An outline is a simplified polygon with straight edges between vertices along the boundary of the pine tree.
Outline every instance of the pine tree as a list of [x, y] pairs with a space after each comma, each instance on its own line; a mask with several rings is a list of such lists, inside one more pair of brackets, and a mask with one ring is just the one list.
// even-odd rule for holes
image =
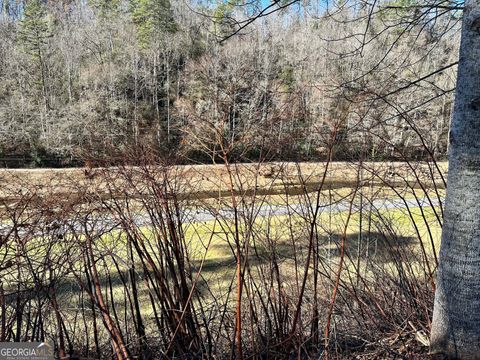
[[105, 19], [111, 19], [119, 15], [120, 13], [120, 0], [90, 0], [89, 2], [99, 13], [100, 18]]
[[169, 0], [131, 0], [131, 12], [133, 21], [137, 28], [139, 40], [142, 47], [146, 47], [153, 42], [158, 35], [168, 33], [173, 33], [177, 31], [177, 25], [174, 19], [173, 14]]
[[240, 3], [236, 0], [228, 0], [218, 4], [213, 13], [213, 21], [214, 31], [215, 35], [221, 38], [225, 37], [234, 32], [235, 26], [235, 22], [233, 19], [233, 13], [236, 8]]
[[39, 0], [32, 0], [26, 5], [23, 18], [20, 23], [20, 27], [18, 35], [18, 40], [27, 54], [31, 56], [38, 70], [39, 78], [37, 81], [40, 85], [42, 92], [44, 102], [45, 110], [50, 108], [46, 75], [47, 71], [46, 66], [46, 56], [48, 40], [52, 35], [47, 16], [45, 5]]

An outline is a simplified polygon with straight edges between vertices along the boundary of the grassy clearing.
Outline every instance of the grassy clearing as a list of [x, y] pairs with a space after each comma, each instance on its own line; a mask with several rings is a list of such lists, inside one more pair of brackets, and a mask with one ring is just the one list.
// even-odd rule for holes
[[[416, 258], [421, 259], [421, 246], [412, 222], [415, 222], [425, 243], [429, 244], [427, 227], [433, 233], [435, 246], [438, 252], [441, 231], [432, 208], [424, 209], [423, 215], [419, 208], [411, 208], [411, 217], [405, 209], [397, 209], [380, 211], [369, 218], [363, 217], [363, 239], [359, 248], [360, 213], [354, 213], [347, 228], [346, 250], [348, 254], [342, 277], [346, 279], [350, 273], [355, 273], [356, 259], [360, 256], [360, 264], [363, 275], [367, 279], [375, 274], [368, 268], [369, 261], [383, 267], [388, 271], [397, 271], [391, 265], [388, 253], [393, 251], [392, 247], [408, 247], [412, 254], [420, 254]], [[199, 289], [206, 289], [205, 282], [217, 301], [225, 301], [230, 293], [229, 289], [235, 281], [235, 259], [231, 248], [232, 234], [228, 227], [233, 225], [231, 218], [220, 223], [216, 221], [197, 222], [184, 225], [185, 236], [188, 246], [188, 252], [194, 266], [198, 267], [204, 256], [205, 260], [202, 270], [202, 277], [197, 285]], [[273, 246], [278, 257], [286, 287], [294, 291], [295, 275], [298, 271], [303, 272], [303, 263], [296, 265], [292, 258], [294, 250], [291, 241], [292, 233], [296, 240], [296, 256], [305, 255], [307, 243], [305, 236], [305, 219], [295, 216], [274, 216], [270, 218], [259, 218], [255, 220], [253, 232], [248, 241], [252, 249], [250, 253], [251, 272], [261, 272], [264, 262], [270, 255]], [[319, 254], [330, 267], [333, 277], [339, 260], [339, 244], [347, 216], [347, 211], [330, 213], [325, 212], [319, 215], [318, 223], [325, 230], [325, 235], [321, 240]], [[98, 254], [115, 254], [116, 259], [126, 258], [126, 238], [121, 231], [116, 230], [101, 237], [95, 244]], [[79, 300], [75, 288], [65, 284], [60, 301], [64, 304], [70, 304], [74, 309]], [[110, 274], [113, 279], [113, 299], [120, 299], [124, 294], [124, 287], [118, 274], [113, 274], [111, 269]], [[397, 243], [390, 243], [379, 235], [381, 231], [387, 231], [378, 227], [389, 223], [390, 229], [403, 236], [394, 239]], [[141, 313], [153, 315], [153, 310], [148, 300], [149, 293], [145, 288], [140, 294]], [[142, 234], [152, 243], [155, 252], [155, 234], [150, 227], [141, 227]], [[118, 311], [124, 311], [124, 303], [119, 300], [116, 306]], [[423, 263], [412, 264], [422, 275]], [[111, 260], [103, 265], [105, 270], [111, 267]], [[231, 297], [228, 301], [233, 308], [235, 299]], [[242, 228], [241, 236], [245, 238], [245, 228]], [[267, 235], [273, 241], [265, 241]], [[141, 279], [144, 275], [141, 271], [138, 275]], [[312, 272], [308, 281], [312, 281]], [[212, 242], [207, 244], [211, 236]], [[204, 296], [211, 296], [205, 292]], [[368, 227], [370, 221], [370, 234]], [[428, 248], [429, 254], [432, 249]]]
[[[48, 196], [73, 201], [84, 194], [111, 195], [112, 186], [111, 181], [115, 182], [114, 190], [118, 195], [122, 194], [122, 181], [115, 176], [119, 168], [97, 168], [91, 169], [76, 168], [72, 169], [0, 169], [0, 181], [3, 185], [0, 191], [0, 199], [5, 201], [17, 199], [21, 194], [34, 191], [38, 196]], [[263, 163], [261, 164], [238, 164], [230, 166], [234, 174], [235, 190], [237, 194], [250, 196], [259, 195], [283, 196], [285, 194], [296, 195], [315, 190], [321, 182], [326, 163]], [[223, 165], [189, 165], [171, 167], [165, 170], [169, 178], [174, 179], [175, 192], [184, 199], [208, 199], [224, 197], [230, 195], [227, 168]], [[409, 184], [413, 187], [418, 187], [418, 180], [430, 179], [430, 169], [433, 165], [425, 163], [402, 163], [380, 162], [378, 163], [363, 163], [364, 169], [361, 180], [375, 186], [385, 187], [385, 182], [392, 184]], [[358, 182], [358, 163], [334, 162], [329, 165], [324, 189], [349, 189]], [[448, 165], [445, 161], [438, 164], [442, 172], [446, 173]], [[441, 178], [434, 178], [435, 183], [443, 188]], [[151, 168], [153, 176], [159, 168]], [[134, 174], [136, 168], [129, 168]]]
[[[380, 258], [385, 257], [386, 246], [394, 247], [407, 246], [413, 253], [420, 254], [422, 250], [420, 242], [429, 256], [433, 255], [433, 251], [438, 252], [441, 234], [441, 228], [437, 221], [433, 208], [423, 208], [423, 214], [419, 207], [409, 209], [395, 209], [381, 210], [371, 215], [364, 213], [362, 219], [362, 225], [360, 229], [360, 215], [357, 211], [351, 217], [347, 228], [346, 251], [353, 256]], [[189, 258], [198, 264], [205, 258], [203, 273], [209, 280], [222, 281], [226, 287], [235, 274], [235, 258], [233, 250], [233, 219], [219, 221], [195, 222], [183, 225]], [[258, 217], [248, 235], [243, 224], [240, 233], [242, 245], [256, 248], [250, 252], [251, 262], [260, 264], [263, 257], [269, 257], [269, 248], [273, 246], [277, 254], [284, 257], [285, 262], [288, 266], [293, 250], [291, 240], [293, 235], [296, 240], [297, 251], [304, 252], [307, 245], [306, 233], [307, 222], [298, 215], [284, 216]], [[339, 253], [339, 242], [343, 232], [348, 213], [347, 211], [329, 213], [325, 211], [321, 213], [317, 220], [318, 226], [324, 230], [324, 236], [321, 240], [320, 255], [335, 263]], [[125, 235], [118, 229], [102, 236], [95, 244], [99, 253], [112, 254], [121, 259], [127, 256]], [[152, 251], [155, 251], [155, 234], [148, 225], [139, 229], [147, 241], [152, 244]], [[378, 234], [392, 232], [392, 243], [386, 243], [387, 239], [382, 238]], [[397, 234], [401, 234], [398, 238], [393, 237]], [[358, 236], [361, 231], [363, 239]], [[389, 229], [384, 228], [388, 223]]]
[[[418, 207], [412, 207], [409, 212], [406, 208], [398, 209], [380, 210], [371, 214], [365, 209], [362, 218], [362, 227], [360, 227], [360, 215], [357, 211], [351, 216], [347, 230], [347, 236], [351, 237], [360, 232], [365, 233], [369, 231], [373, 233], [386, 230], [377, 228], [389, 224], [394, 234], [401, 234], [406, 237], [416, 238], [421, 237], [425, 242], [426, 250], [429, 254], [434, 248], [438, 252], [441, 230], [434, 212], [434, 208], [427, 207], [422, 210]], [[212, 262], [211, 268], [215, 268], [214, 263], [218, 262], [219, 268], [234, 258], [231, 247], [234, 226], [232, 219], [198, 221], [184, 224], [183, 229], [188, 247], [189, 258], [198, 261], [205, 257], [208, 262]], [[290, 215], [275, 215], [267, 217], [257, 217], [249, 234], [245, 234], [245, 225], [241, 230], [240, 237], [249, 241], [266, 238], [275, 239], [276, 245], [281, 246], [289, 246], [288, 242], [291, 237], [302, 238], [309, 222], [299, 215]], [[117, 229], [102, 235], [96, 245], [101, 253], [110, 254], [114, 253], [120, 258], [127, 257], [125, 233], [121, 230]], [[317, 222], [318, 226], [323, 229], [326, 237], [332, 234], [341, 234], [345, 226], [347, 211], [331, 212], [325, 211], [320, 212]], [[245, 199], [245, 205], [250, 206], [253, 202], [258, 205], [283, 206], [304, 203], [305, 196], [289, 196], [271, 195], [259, 198], [249, 197]], [[368, 195], [374, 193], [376, 199], [393, 199], [396, 195], [392, 189], [379, 187], [363, 188], [364, 198], [368, 200]], [[353, 190], [349, 188], [341, 188], [331, 192], [330, 199], [334, 202], [343, 200], [349, 197]], [[139, 228], [146, 241], [155, 244], [155, 234], [148, 225]], [[410, 191], [404, 191], [403, 196], [407, 199], [423, 198], [424, 193], [417, 193]], [[33, 251], [38, 252], [42, 245], [42, 237], [35, 241], [28, 241]], [[264, 254], [268, 251], [263, 244], [256, 242], [260, 254]], [[223, 206], [230, 203], [228, 198], [219, 204]], [[322, 197], [328, 198], [328, 192], [322, 192]], [[215, 199], [202, 204], [214, 204]], [[300, 249], [305, 242], [299, 241]], [[314, 202], [314, 193], [309, 201]], [[60, 247], [54, 251], [62, 251]], [[436, 195], [431, 191], [430, 196]], [[444, 189], [440, 194], [444, 196]], [[353, 248], [359, 244], [352, 244]], [[16, 251], [9, 248], [9, 252]], [[437, 214], [440, 209], [436, 207]], [[196, 206], [191, 204], [191, 209]]]
[[[418, 307], [417, 297], [411, 298], [409, 291], [420, 292], [428, 305], [431, 293], [424, 285], [432, 278], [433, 258], [438, 249], [440, 230], [436, 202], [433, 207], [400, 209], [402, 197], [410, 203], [417, 198], [423, 200], [428, 196], [438, 200], [444, 196], [444, 189], [434, 181], [425, 180], [425, 186], [414, 185], [411, 174], [392, 174], [388, 181], [376, 183], [377, 176], [370, 177], [344, 164], [330, 174], [321, 192], [317, 193], [324, 164], [318, 164], [309, 178], [296, 168], [297, 174], [272, 177], [271, 171], [260, 174], [257, 166], [256, 175], [235, 178], [234, 188], [241, 214], [237, 230], [231, 215], [221, 211], [214, 220], [185, 222], [172, 230], [171, 225], [165, 223], [165, 216], [181, 219], [184, 212], [232, 210], [232, 198], [224, 186], [220, 172], [193, 185], [194, 174], [187, 179], [173, 174], [168, 188], [163, 187], [165, 178], [159, 177], [150, 182], [149, 173], [144, 172], [138, 189], [129, 172], [123, 179], [112, 168], [76, 187], [72, 183], [71, 206], [65, 206], [56, 185], [25, 188], [35, 195], [33, 203], [29, 194], [24, 199], [30, 210], [23, 212], [22, 201], [3, 199], [6, 219], [10, 206], [21, 217], [19, 239], [10, 236], [5, 256], [16, 260], [21, 269], [4, 273], [4, 289], [14, 294], [19, 283], [36, 302], [42, 295], [35, 291], [37, 284], [55, 284], [63, 318], [73, 324], [81, 313], [86, 329], [92, 322], [87, 288], [80, 285], [92, 271], [92, 263], [98, 268], [100, 284], [116, 322], [126, 333], [134, 333], [131, 322], [137, 312], [128, 302], [132, 288], [137, 289], [141, 312], [148, 332], [163, 331], [164, 326], [155, 322], [155, 304], [164, 304], [164, 291], [175, 300], [161, 311], [167, 320], [173, 311], [179, 311], [186, 292], [176, 287], [180, 274], [185, 274], [189, 289], [196, 288], [193, 303], [204, 309], [216, 331], [227, 339], [231, 337], [237, 290], [235, 231], [241, 248], [240, 257], [245, 263], [242, 315], [247, 323], [265, 325], [275, 317], [285, 314], [285, 324], [278, 324], [280, 342], [294, 315], [295, 304], [303, 297], [302, 317], [316, 322], [322, 329], [326, 318], [312, 318], [312, 308], [328, 310], [341, 258], [341, 244], [344, 243], [345, 255], [340, 277], [342, 298], [335, 309], [334, 319], [345, 322], [346, 329], [350, 328], [352, 319], [346, 316], [360, 316], [356, 306], [375, 315], [380, 305], [386, 314], [382, 320], [394, 330], [398, 324], [390, 314], [392, 292], [399, 304], [410, 304], [413, 315]], [[122, 226], [98, 221], [92, 231], [93, 254], [88, 254], [85, 233], [81, 228], [61, 234], [51, 227], [52, 219], [81, 222], [98, 220], [100, 215], [118, 221]], [[348, 204], [356, 190], [355, 209], [363, 202], [363, 213], [353, 212], [346, 227], [349, 212], [325, 206], [330, 203]], [[265, 205], [283, 208], [277, 215], [252, 216], [248, 211]], [[393, 199], [397, 208], [370, 209], [369, 203], [384, 199]], [[319, 194], [321, 210], [311, 232], [312, 211], [308, 209], [315, 201]], [[309, 239], [314, 239], [314, 253], [305, 276]], [[135, 222], [139, 214], [145, 218], [149, 212], [157, 226], [150, 226], [148, 221]], [[88, 181], [98, 182], [97, 192], [88, 197]], [[401, 321], [406, 311], [401, 306], [392, 313]], [[92, 341], [90, 333], [76, 337], [82, 348], [84, 339]], [[109, 335], [102, 329], [100, 335], [108, 349]], [[422, 319], [429, 319], [428, 306], [422, 306]], [[22, 241], [21, 258], [15, 259], [16, 248]], [[206, 182], [217, 183], [216, 196]], [[302, 281], [306, 284], [305, 295], [299, 295]], [[137, 247], [130, 260], [129, 244]], [[414, 278], [413, 288], [402, 285]], [[353, 293], [363, 295], [363, 300], [350, 297]], [[12, 302], [8, 307], [14, 315], [16, 305]], [[180, 251], [175, 243], [174, 238], [180, 239]], [[160, 339], [169, 339], [172, 330]], [[54, 319], [48, 325], [55, 330]], [[284, 171], [274, 167], [274, 174]], [[244, 333], [247, 339], [253, 330]], [[67, 329], [72, 335], [77, 329]]]

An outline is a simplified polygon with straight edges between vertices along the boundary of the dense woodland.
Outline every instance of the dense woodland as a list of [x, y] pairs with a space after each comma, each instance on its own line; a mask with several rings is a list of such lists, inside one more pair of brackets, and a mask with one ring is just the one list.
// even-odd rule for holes
[[[403, 160], [408, 159], [445, 158], [458, 54], [460, 16], [453, 11], [415, 8], [398, 9], [405, 1], [378, 2], [373, 6], [343, 3], [327, 8], [324, 3], [296, 3], [243, 27], [247, 20], [258, 13], [263, 3], [219, 2], [192, 2], [160, 0], [93, 0], [85, 1], [1, 0], [0, 7], [0, 156], [3, 166], [58, 166], [81, 165], [88, 161], [124, 158], [126, 154], [141, 148], [147, 148], [181, 162], [203, 162], [215, 160], [221, 154], [228, 154], [230, 161], [269, 160], [323, 160], [334, 133], [335, 159]], [[274, 10], [285, 5], [279, 2], [270, 4]]]

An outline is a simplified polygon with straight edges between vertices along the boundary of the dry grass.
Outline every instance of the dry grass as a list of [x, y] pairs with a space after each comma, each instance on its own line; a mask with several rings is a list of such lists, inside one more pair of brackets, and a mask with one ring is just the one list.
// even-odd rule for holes
[[[107, 186], [105, 173], [114, 178], [117, 168], [70, 168], [66, 169], [0, 169], [0, 200], [14, 200], [17, 193], [19, 197], [31, 188], [35, 189], [37, 194], [59, 197], [73, 201], [86, 194], [107, 195]], [[235, 177], [235, 191], [242, 195], [298, 195], [316, 189], [323, 175], [326, 163], [274, 163], [252, 164], [235, 164], [231, 166]], [[170, 177], [175, 179], [177, 189], [180, 197], [191, 199], [211, 199], [229, 196], [228, 173], [225, 165], [187, 165], [168, 168]], [[377, 163], [364, 163], [364, 182], [368, 182], [371, 186], [383, 187], [386, 182], [403, 184], [408, 183], [415, 187], [418, 180], [408, 163], [379, 162]], [[329, 189], [350, 188], [357, 183], [357, 169], [359, 163], [333, 162], [329, 166], [324, 188]], [[425, 163], [415, 163], [415, 171], [422, 181], [430, 178], [429, 166]], [[447, 162], [439, 163], [442, 172], [446, 173]], [[436, 177], [435, 182], [438, 187], [443, 187], [442, 180]], [[120, 182], [115, 188], [122, 189]]]

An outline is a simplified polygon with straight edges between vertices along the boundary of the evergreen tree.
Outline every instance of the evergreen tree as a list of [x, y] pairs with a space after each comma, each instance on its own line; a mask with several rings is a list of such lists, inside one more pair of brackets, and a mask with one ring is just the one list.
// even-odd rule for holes
[[111, 18], [119, 15], [120, 5], [120, 0], [90, 0], [90, 4], [99, 11], [99, 14], [101, 18], [105, 19], [109, 19]]
[[40, 86], [43, 97], [45, 110], [50, 109], [50, 103], [48, 93], [46, 61], [45, 63], [48, 40], [52, 35], [49, 24], [46, 11], [45, 6], [40, 0], [32, 0], [26, 5], [23, 19], [21, 19], [18, 39], [26, 53], [32, 57], [35, 66], [38, 70], [39, 77], [35, 82]]
[[131, 0], [131, 12], [133, 21], [137, 28], [140, 45], [146, 47], [153, 42], [159, 34], [169, 33], [173, 33], [177, 31], [177, 25], [174, 19], [171, 5], [169, 0]]
[[46, 10], [44, 4], [39, 0], [32, 0], [26, 5], [25, 9], [24, 16], [20, 23], [20, 31], [19, 29], [18, 39], [23, 46], [26, 52], [35, 58], [41, 60], [43, 57], [48, 40], [52, 35], [49, 27]]

